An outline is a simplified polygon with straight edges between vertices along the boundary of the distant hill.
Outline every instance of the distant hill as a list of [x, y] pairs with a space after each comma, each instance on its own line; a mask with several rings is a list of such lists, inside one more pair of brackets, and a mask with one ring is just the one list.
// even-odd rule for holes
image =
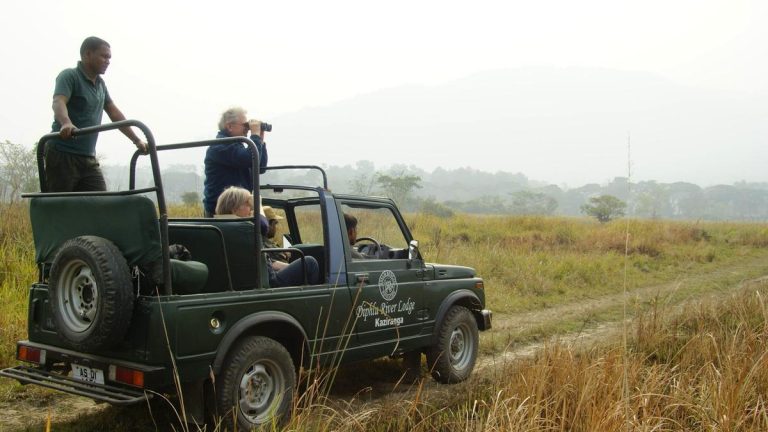
[[306, 109], [275, 118], [277, 146], [270, 147], [270, 156], [276, 160], [350, 165], [361, 159], [373, 160], [379, 165], [401, 163], [426, 169], [468, 167], [485, 171], [521, 172], [532, 179], [571, 186], [593, 182], [601, 183], [627, 174], [627, 140], [631, 136], [632, 177], [668, 182], [684, 181], [707, 185], [740, 181], [765, 181], [763, 164], [768, 158], [768, 121], [768, 98], [705, 90], [684, 86], [647, 73], [588, 68], [523, 68], [485, 72], [436, 86], [402, 86], [365, 94], [327, 106]]

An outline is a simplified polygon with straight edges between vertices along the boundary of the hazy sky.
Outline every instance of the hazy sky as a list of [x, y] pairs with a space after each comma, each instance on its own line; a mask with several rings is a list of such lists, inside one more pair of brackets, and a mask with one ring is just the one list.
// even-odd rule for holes
[[[159, 142], [175, 142], [212, 137], [219, 114], [230, 105], [241, 105], [264, 120], [307, 107], [320, 106], [378, 90], [405, 84], [439, 84], [481, 71], [528, 66], [586, 66], [650, 72], [686, 85], [759, 94], [768, 94], [768, 1], [649, 0], [635, 1], [598, 0], [482, 1], [465, 2], [441, 1], [229, 1], [225, 2], [131, 1], [5, 1], [1, 18], [0, 73], [0, 139], [30, 145], [49, 129], [52, 118], [50, 104], [55, 77], [62, 68], [75, 66], [82, 38], [94, 34], [112, 43], [113, 61], [104, 77], [115, 101], [127, 116], [147, 122]], [[270, 137], [270, 159], [277, 163], [334, 163], [332, 152], [325, 161], [296, 160], [302, 149], [280, 149], [279, 126]], [[121, 162], [131, 148], [128, 142], [113, 144], [102, 136], [99, 152], [109, 154], [109, 162]], [[465, 159], [457, 152], [456, 165], [492, 170], [493, 166]], [[327, 131], [318, 130], [317, 141], [306, 145], [327, 145], [331, 140]], [[376, 161], [377, 150], [359, 150], [356, 158]], [[585, 173], [583, 181], [609, 181], [610, 175]], [[619, 137], [616, 145], [625, 146], [626, 137]], [[759, 174], [743, 176], [753, 181]]]

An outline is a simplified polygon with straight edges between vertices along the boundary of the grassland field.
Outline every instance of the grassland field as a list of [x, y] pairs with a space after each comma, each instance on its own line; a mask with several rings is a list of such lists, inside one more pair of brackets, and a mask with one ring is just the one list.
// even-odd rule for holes
[[[406, 219], [428, 261], [473, 266], [485, 280], [488, 307], [494, 311], [495, 329], [482, 335], [481, 353], [493, 367], [480, 367], [468, 382], [453, 386], [438, 386], [427, 380], [407, 386], [398, 383], [396, 361], [384, 360], [367, 369], [371, 379], [395, 383], [383, 391], [354, 389], [354, 380], [341, 373], [334, 394], [297, 402], [296, 415], [287, 428], [295, 430], [449, 430], [529, 430], [533, 431], [656, 430], [768, 430], [766, 411], [768, 318], [765, 283], [758, 279], [768, 273], [768, 226], [760, 223], [683, 222], [625, 219], [603, 224], [585, 218], [457, 215], [446, 219], [423, 214], [407, 214]], [[24, 203], [0, 209], [0, 367], [15, 365], [15, 341], [26, 337], [27, 288], [37, 278], [30, 225]], [[54, 422], [52, 430], [181, 430], [173, 415], [152, 420], [144, 406], [127, 409], [112, 408], [85, 417]], [[0, 379], [0, 405], [13, 406], [33, 399], [41, 408], [58, 396], [47, 391], [19, 386], [10, 380]], [[553, 336], [588, 332], [610, 324], [628, 330], [600, 338], [600, 343], [576, 344], [553, 341]], [[502, 356], [517, 346], [537, 342], [544, 344], [530, 356]], [[177, 207], [170, 214], [182, 215], [199, 210]], [[27, 430], [41, 430], [40, 420], [32, 420]], [[624, 325], [624, 317], [635, 319]]]

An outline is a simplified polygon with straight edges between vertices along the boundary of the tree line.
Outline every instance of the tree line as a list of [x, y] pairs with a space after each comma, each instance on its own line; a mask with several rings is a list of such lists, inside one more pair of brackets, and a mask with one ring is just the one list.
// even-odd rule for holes
[[[653, 181], [630, 182], [628, 178], [618, 177], [606, 184], [591, 184], [570, 188], [529, 180], [524, 174], [504, 172], [490, 173], [470, 168], [447, 169], [439, 168], [429, 172], [414, 166], [398, 165], [380, 168], [370, 161], [363, 160], [351, 165], [338, 166], [328, 165], [323, 166], [328, 175], [329, 188], [337, 192], [366, 195], [379, 195], [393, 198], [405, 211], [423, 211], [447, 217], [455, 213], [560, 215], [573, 216], [589, 214], [586, 208], [596, 205], [594, 199], [605, 196], [617, 198], [611, 205], [624, 214], [641, 218], [763, 221], [768, 219], [768, 183], [739, 183], [703, 187], [687, 182], [661, 183]], [[19, 199], [22, 192], [38, 191], [37, 167], [34, 151], [7, 141], [0, 142], [0, 202], [11, 202]], [[203, 185], [202, 167], [191, 165], [171, 165], [163, 170], [166, 199], [170, 202], [199, 203]], [[102, 167], [110, 190], [125, 190], [128, 185], [128, 167], [111, 165]], [[321, 185], [321, 180], [303, 172], [268, 173], [271, 183], [294, 183]], [[137, 187], [149, 186], [152, 177], [148, 168], [140, 168], [137, 174]]]

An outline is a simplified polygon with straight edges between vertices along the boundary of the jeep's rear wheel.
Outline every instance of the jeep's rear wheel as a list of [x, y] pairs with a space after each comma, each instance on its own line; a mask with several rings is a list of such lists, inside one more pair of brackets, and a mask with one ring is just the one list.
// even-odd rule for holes
[[[233, 429], [248, 430], [266, 424], [280, 424], [289, 418], [296, 381], [296, 372], [290, 355], [283, 345], [268, 337], [248, 337], [240, 342], [231, 354], [217, 382], [218, 411]], [[233, 425], [233, 419], [237, 424]]]
[[122, 341], [130, 323], [133, 307], [133, 289], [129, 268], [119, 249], [111, 242], [103, 238], [92, 236], [81, 236], [67, 241], [61, 247], [52, 264], [49, 281], [49, 296], [58, 334], [71, 347], [80, 351], [91, 351], [109, 347]]
[[437, 341], [429, 350], [427, 356], [433, 378], [440, 383], [454, 383], [466, 380], [472, 372], [476, 361], [479, 342], [477, 323], [469, 310], [461, 306], [452, 306], [444, 318], [439, 331]]

